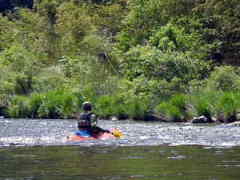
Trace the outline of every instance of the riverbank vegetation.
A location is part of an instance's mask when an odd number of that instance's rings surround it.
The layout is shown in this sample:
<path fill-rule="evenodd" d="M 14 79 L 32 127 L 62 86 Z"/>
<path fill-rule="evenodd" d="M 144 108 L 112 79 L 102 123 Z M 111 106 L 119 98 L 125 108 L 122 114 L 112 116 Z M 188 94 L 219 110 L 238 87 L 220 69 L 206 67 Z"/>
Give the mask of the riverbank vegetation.
<path fill-rule="evenodd" d="M 22 1 L 11 0 L 3 2 L 0 7 L 0 115 L 17 118 L 74 118 L 74 114 L 81 110 L 81 102 L 90 100 L 94 105 L 96 113 L 103 118 L 110 118 L 115 116 L 121 119 L 131 118 L 138 120 L 160 119 L 165 121 L 182 122 L 190 121 L 193 117 L 204 115 L 209 122 L 217 120 L 224 122 L 230 122 L 238 120 L 238 114 L 240 107 L 239 99 L 240 81 L 240 46 L 239 42 L 240 34 L 240 2 L 236 0 L 205 0 L 201 1 L 177 0 L 94 0 L 86 1 L 74 0 L 64 1 L 60 0 Z"/>

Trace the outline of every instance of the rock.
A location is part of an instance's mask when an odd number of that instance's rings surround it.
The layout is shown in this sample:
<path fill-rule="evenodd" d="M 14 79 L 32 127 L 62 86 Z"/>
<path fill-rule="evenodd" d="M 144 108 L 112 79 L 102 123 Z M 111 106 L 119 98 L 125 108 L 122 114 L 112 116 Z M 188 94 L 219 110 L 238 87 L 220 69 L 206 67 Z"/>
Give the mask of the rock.
<path fill-rule="evenodd" d="M 161 116 L 154 114 L 148 114 L 150 115 L 145 115 L 144 120 L 147 121 L 152 121 L 165 122 L 169 122 L 169 120 L 162 116 Z"/>
<path fill-rule="evenodd" d="M 237 117 L 235 115 L 231 115 L 233 116 L 229 116 L 226 120 L 225 123 L 231 123 L 237 121 Z"/>
<path fill-rule="evenodd" d="M 230 126 L 233 127 L 231 126 L 236 127 L 240 127 L 240 121 L 236 121 L 236 122 L 229 123 L 228 126 Z"/>
<path fill-rule="evenodd" d="M 194 117 L 191 121 L 191 123 L 210 123 L 215 122 L 210 118 L 205 117 L 207 116 L 200 116 L 198 117 Z"/>
<path fill-rule="evenodd" d="M 217 118 L 216 117 L 212 117 L 212 120 L 213 122 L 217 122 Z"/>
<path fill-rule="evenodd" d="M 237 116 L 235 114 L 230 116 L 226 116 L 222 113 L 218 115 L 217 120 L 218 122 L 225 123 L 231 123 L 237 121 Z"/>
<path fill-rule="evenodd" d="M 112 122 L 113 121 L 115 121 L 120 120 L 115 116 L 111 117 Z"/>

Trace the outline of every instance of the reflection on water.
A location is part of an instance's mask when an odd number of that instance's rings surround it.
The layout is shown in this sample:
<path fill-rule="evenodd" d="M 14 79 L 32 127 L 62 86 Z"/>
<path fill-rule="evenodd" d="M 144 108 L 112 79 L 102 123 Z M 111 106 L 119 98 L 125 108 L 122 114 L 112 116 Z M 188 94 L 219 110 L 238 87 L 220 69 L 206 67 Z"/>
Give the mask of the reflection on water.
<path fill-rule="evenodd" d="M 43 180 L 72 180 L 76 179 L 87 180 L 172 180 L 238 180 L 240 176 L 239 167 L 240 169 L 240 148 L 219 149 L 215 148 L 206 148 L 198 146 L 145 146 L 130 147 L 108 146 L 93 146 L 89 147 L 77 146 L 58 146 L 36 147 L 10 147 L 0 149 L 0 180 L 31 180 L 36 179 Z"/>

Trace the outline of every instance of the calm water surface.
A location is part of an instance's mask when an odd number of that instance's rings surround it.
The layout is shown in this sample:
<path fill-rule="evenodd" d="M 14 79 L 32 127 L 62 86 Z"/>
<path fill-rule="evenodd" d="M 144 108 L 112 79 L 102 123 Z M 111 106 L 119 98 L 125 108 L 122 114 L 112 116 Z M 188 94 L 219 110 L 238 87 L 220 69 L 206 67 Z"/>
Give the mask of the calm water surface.
<path fill-rule="evenodd" d="M 76 128 L 76 122 L 72 120 L 32 120 L 20 119 L 18 120 L 4 119 L 0 121 L 0 180 L 33 180 L 37 179 L 52 180 L 73 180 L 77 179 L 86 180 L 240 180 L 240 128 L 223 125 L 203 125 L 148 123 L 127 121 L 100 121 L 99 126 L 106 128 L 118 128 L 122 130 L 125 135 L 124 138 L 117 140 L 93 141 L 89 141 L 78 143 L 71 143 L 66 141 L 66 136 L 72 133 Z"/>

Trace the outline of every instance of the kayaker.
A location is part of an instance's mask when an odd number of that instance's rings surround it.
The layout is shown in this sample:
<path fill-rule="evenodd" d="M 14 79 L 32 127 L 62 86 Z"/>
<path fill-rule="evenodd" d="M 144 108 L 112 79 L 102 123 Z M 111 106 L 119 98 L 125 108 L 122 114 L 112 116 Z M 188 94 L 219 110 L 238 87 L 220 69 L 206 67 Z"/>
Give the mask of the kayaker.
<path fill-rule="evenodd" d="M 78 126 L 79 132 L 86 132 L 93 136 L 101 132 L 110 132 L 107 130 L 105 130 L 97 126 L 97 116 L 92 111 L 92 104 L 89 102 L 84 102 L 82 105 L 83 111 L 78 118 Z"/>
<path fill-rule="evenodd" d="M 88 129 L 92 127 L 97 125 L 97 120 L 96 116 L 92 111 L 92 106 L 90 102 L 84 102 L 82 105 L 83 112 L 79 114 L 81 115 L 79 116 L 78 121 L 78 126 L 79 130 Z"/>

